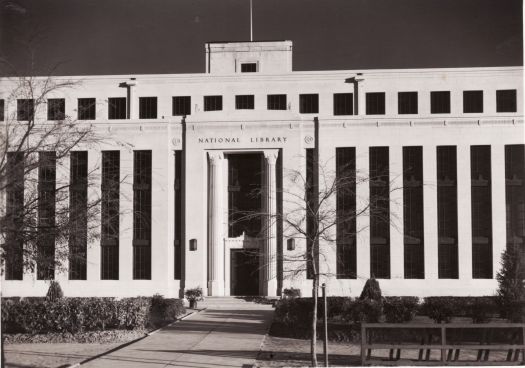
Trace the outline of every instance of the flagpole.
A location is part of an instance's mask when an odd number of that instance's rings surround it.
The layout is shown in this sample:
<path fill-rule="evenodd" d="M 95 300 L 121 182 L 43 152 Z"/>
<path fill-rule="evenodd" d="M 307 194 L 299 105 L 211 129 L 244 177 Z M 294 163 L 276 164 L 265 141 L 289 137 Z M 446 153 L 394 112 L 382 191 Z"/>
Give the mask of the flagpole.
<path fill-rule="evenodd" d="M 250 41 L 253 42 L 253 27 L 252 10 L 252 0 L 250 0 Z"/>

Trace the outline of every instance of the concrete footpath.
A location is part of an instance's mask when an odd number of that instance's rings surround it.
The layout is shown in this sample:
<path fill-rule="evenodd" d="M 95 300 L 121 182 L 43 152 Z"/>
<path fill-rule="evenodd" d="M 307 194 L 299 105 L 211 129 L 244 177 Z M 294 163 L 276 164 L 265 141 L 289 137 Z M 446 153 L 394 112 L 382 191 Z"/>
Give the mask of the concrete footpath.
<path fill-rule="evenodd" d="M 197 313 L 142 340 L 119 350 L 83 364 L 82 367 L 106 367 L 110 368 L 147 367 L 193 367 L 197 368 L 214 367 L 250 367 L 254 364 L 265 334 L 270 325 L 273 314 L 273 308 L 269 305 L 246 303 L 240 303 L 218 308 L 211 306 L 204 311 Z"/>

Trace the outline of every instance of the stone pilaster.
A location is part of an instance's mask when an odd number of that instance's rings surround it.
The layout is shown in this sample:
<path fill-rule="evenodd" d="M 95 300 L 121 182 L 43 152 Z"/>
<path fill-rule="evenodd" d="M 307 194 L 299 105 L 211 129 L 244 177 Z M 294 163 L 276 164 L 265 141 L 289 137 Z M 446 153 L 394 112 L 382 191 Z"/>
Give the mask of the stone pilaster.
<path fill-rule="evenodd" d="M 215 296 L 220 296 L 224 295 L 224 273 L 223 264 L 224 250 L 222 212 L 223 176 L 223 167 L 224 156 L 222 152 L 208 151 L 209 163 L 209 179 L 208 202 L 208 248 L 209 268 L 208 295 Z"/>
<path fill-rule="evenodd" d="M 264 153 L 264 169 L 263 190 L 264 196 L 263 200 L 264 210 L 263 231 L 265 231 L 265 235 L 263 239 L 262 270 L 264 295 L 273 296 L 277 296 L 277 276 L 276 272 L 277 264 L 277 249 L 276 204 L 276 162 L 278 155 L 278 150 L 266 150 Z"/>

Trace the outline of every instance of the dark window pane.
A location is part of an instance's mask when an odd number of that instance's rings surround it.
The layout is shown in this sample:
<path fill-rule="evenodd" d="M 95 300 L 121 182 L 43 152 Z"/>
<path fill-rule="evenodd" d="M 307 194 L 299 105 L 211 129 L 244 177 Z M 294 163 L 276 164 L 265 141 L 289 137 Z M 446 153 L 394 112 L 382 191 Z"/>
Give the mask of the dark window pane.
<path fill-rule="evenodd" d="M 109 98 L 108 101 L 108 119 L 126 119 L 127 117 L 127 113 L 126 98 L 124 97 L 120 97 L 118 98 Z"/>
<path fill-rule="evenodd" d="M 17 120 L 22 121 L 28 121 L 33 120 L 34 116 L 34 100 L 32 99 L 18 99 L 17 102 Z"/>
<path fill-rule="evenodd" d="M 299 96 L 300 100 L 300 113 L 318 113 L 319 109 L 319 99 L 318 94 L 302 94 Z"/>
<path fill-rule="evenodd" d="M 251 72 L 256 72 L 257 70 L 257 63 L 242 63 L 241 66 L 241 71 L 242 73 Z"/>
<path fill-rule="evenodd" d="M 415 146 L 413 147 L 403 147 L 403 205 L 404 210 L 403 214 L 404 234 L 404 277 L 407 279 L 424 279 L 424 221 L 423 198 L 423 174 L 422 147 Z"/>
<path fill-rule="evenodd" d="M 385 92 L 376 92 L 374 93 L 366 93 L 366 115 L 380 115 L 385 114 Z"/>
<path fill-rule="evenodd" d="M 311 210 L 306 210 L 306 217 L 306 257 L 307 279 L 313 279 L 314 275 L 314 261 L 319 272 L 318 258 L 314 258 L 312 254 L 314 243 L 313 241 L 315 228 L 314 217 Z M 306 151 L 306 176 L 305 191 L 307 208 L 313 208 L 317 196 L 314 190 L 314 167 L 315 163 L 314 158 L 314 149 L 308 148 Z"/>
<path fill-rule="evenodd" d="M 134 172 L 133 189 L 134 193 L 133 202 L 133 279 L 151 279 L 151 197 L 152 151 L 134 151 Z"/>
<path fill-rule="evenodd" d="M 389 151 L 388 147 L 369 147 L 370 197 L 370 240 L 371 248 L 370 263 L 371 277 L 380 278 L 390 278 L 390 229 L 389 162 Z"/>
<path fill-rule="evenodd" d="M 268 95 L 267 98 L 267 109 L 270 110 L 286 110 L 287 108 L 287 96 L 284 94 L 279 94 L 277 95 Z"/>
<path fill-rule="evenodd" d="M 172 115 L 175 116 L 181 116 L 190 115 L 191 113 L 191 96 L 175 96 L 177 97 L 173 97 L 172 106 Z"/>
<path fill-rule="evenodd" d="M 483 113 L 483 91 L 479 90 L 480 91 L 463 91 L 463 113 Z"/>
<path fill-rule="evenodd" d="M 157 117 L 157 97 L 140 97 L 139 100 L 139 118 L 142 119 L 156 119 Z"/>
<path fill-rule="evenodd" d="M 450 113 L 450 91 L 435 91 L 431 93 L 431 113 L 434 114 L 446 113 Z"/>
<path fill-rule="evenodd" d="M 398 114 L 418 114 L 418 92 L 398 92 Z"/>
<path fill-rule="evenodd" d="M 458 223 L 457 212 L 457 184 L 456 180 L 457 176 L 457 159 L 455 146 L 437 146 L 437 167 L 438 191 L 437 195 L 438 209 L 438 278 L 450 278 L 454 279 L 458 278 L 458 255 L 457 232 Z"/>
<path fill-rule="evenodd" d="M 353 115 L 353 93 L 335 93 L 334 96 L 334 115 Z"/>
<path fill-rule="evenodd" d="M 492 255 L 492 223 L 491 170 L 491 155 L 490 146 L 471 146 L 471 209 L 472 231 L 472 264 L 473 278 L 492 278 L 492 266 L 493 262 Z"/>
<path fill-rule="evenodd" d="M 7 152 L 7 160 L 5 182 L 6 196 L 5 221 L 3 225 L 5 237 L 4 262 L 5 260 L 5 280 L 23 280 L 23 255 L 24 233 L 24 166 L 25 162 L 24 157 L 24 152 Z"/>
<path fill-rule="evenodd" d="M 79 98 L 78 101 L 78 120 L 95 120 L 96 118 L 96 99 L 94 98 Z"/>
<path fill-rule="evenodd" d="M 108 279 L 119 280 L 119 213 L 120 203 L 119 199 L 120 193 L 120 151 L 102 151 L 102 177 L 101 190 L 102 194 L 101 209 L 101 280 Z"/>
<path fill-rule="evenodd" d="M 65 99 L 48 99 L 47 108 L 48 108 L 47 113 L 47 120 L 63 120 L 65 117 Z"/>
<path fill-rule="evenodd" d="M 497 106 L 496 111 L 499 112 L 517 112 L 517 97 L 516 90 L 496 90 L 496 102 Z"/>
<path fill-rule="evenodd" d="M 252 95 L 239 95 L 235 96 L 236 109 L 254 109 L 254 96 Z"/>
<path fill-rule="evenodd" d="M 337 278 L 344 279 L 357 278 L 356 239 L 356 185 L 355 162 L 355 147 L 336 148 L 336 179 L 337 189 L 336 206 L 337 210 L 336 214 L 337 252 L 336 256 L 337 268 Z"/>
<path fill-rule="evenodd" d="M 223 106 L 222 105 L 222 96 L 204 96 L 204 111 L 217 111 L 222 110 Z"/>
<path fill-rule="evenodd" d="M 70 192 L 69 215 L 70 228 L 69 237 L 69 280 L 86 280 L 87 262 L 87 192 L 88 170 L 88 153 L 84 151 L 71 152 L 70 159 L 70 183 L 69 194 Z"/>
<path fill-rule="evenodd" d="M 37 250 L 37 280 L 50 280 L 54 279 L 55 269 L 55 220 L 56 198 L 56 152 L 39 152 L 38 183 L 38 227 Z"/>
<path fill-rule="evenodd" d="M 507 248 L 513 247 L 517 249 L 525 260 L 525 145 L 522 144 L 518 145 L 505 145 L 505 151 L 506 201 L 506 228 Z"/>
<path fill-rule="evenodd" d="M 4 121 L 5 117 L 5 101 L 4 99 L 0 99 L 0 121 Z"/>

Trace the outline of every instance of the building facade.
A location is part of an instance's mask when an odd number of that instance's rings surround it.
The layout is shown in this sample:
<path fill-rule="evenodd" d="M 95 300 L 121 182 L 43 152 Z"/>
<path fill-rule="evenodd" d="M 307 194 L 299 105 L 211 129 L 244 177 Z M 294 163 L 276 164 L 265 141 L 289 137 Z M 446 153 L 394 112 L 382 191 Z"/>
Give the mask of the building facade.
<path fill-rule="evenodd" d="M 338 215 L 351 213 L 350 232 L 343 234 L 343 226 L 334 226 L 334 243 L 320 241 L 322 256 L 319 265 L 330 295 L 358 295 L 367 278 L 376 276 L 385 295 L 491 295 L 495 292 L 501 253 L 510 244 L 525 244 L 525 165 L 523 111 L 523 67 L 431 69 L 361 70 L 293 72 L 291 41 L 213 43 L 205 44 L 206 72 L 202 74 L 88 76 L 69 79 L 82 81 L 79 88 L 55 91 L 48 97 L 58 101 L 58 109 L 81 124 L 88 124 L 108 138 L 95 146 L 80 144 L 69 157 L 70 172 L 56 172 L 55 187 L 62 181 L 74 184 L 79 167 L 98 174 L 89 195 L 109 197 L 103 193 L 112 184 L 111 201 L 100 205 L 113 208 L 111 229 L 101 226 L 100 238 L 87 244 L 87 256 L 65 271 L 45 272 L 2 273 L 2 296 L 42 296 L 47 290 L 49 277 L 58 280 L 67 296 L 128 296 L 160 294 L 178 297 L 185 289 L 201 286 L 208 295 L 280 295 L 284 288 L 294 287 L 309 295 L 312 285 L 306 265 L 308 243 L 278 219 L 295 214 L 296 196 L 297 174 L 307 179 L 313 174 L 311 155 L 318 146 L 319 184 L 326 185 L 341 175 L 341 167 L 350 167 L 356 173 L 351 196 L 338 193 L 328 201 Z M 10 80 L 4 80 L 0 92 L 5 116 L 18 113 L 15 100 L 9 98 Z M 369 200 L 382 193 L 388 197 L 379 202 Z M 380 208 L 382 221 L 370 214 Z M 80 276 L 72 277 L 71 269 L 81 269 Z"/>

